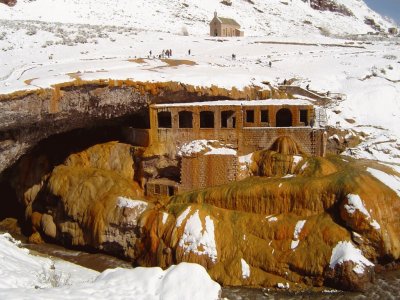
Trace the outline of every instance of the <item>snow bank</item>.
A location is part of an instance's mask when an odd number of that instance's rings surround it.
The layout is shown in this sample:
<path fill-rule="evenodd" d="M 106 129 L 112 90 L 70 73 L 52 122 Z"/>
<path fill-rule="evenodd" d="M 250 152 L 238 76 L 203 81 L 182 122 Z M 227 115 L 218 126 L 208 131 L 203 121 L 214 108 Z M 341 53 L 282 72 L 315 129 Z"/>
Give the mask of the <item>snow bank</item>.
<path fill-rule="evenodd" d="M 291 243 L 291 249 L 293 250 L 298 247 L 299 241 L 299 236 L 306 222 L 306 220 L 301 220 L 297 222 L 294 231 L 294 235 L 293 239 Z"/>
<path fill-rule="evenodd" d="M 364 273 L 365 267 L 373 266 L 375 265 L 363 256 L 361 250 L 357 249 L 351 242 L 345 241 L 340 241 L 335 247 L 332 251 L 330 262 L 330 269 L 334 269 L 337 264 L 341 264 L 347 261 L 351 261 L 355 263 L 355 267 L 352 270 L 358 274 Z"/>
<path fill-rule="evenodd" d="M 162 220 L 162 224 L 165 225 L 167 221 L 169 216 L 168 213 L 164 212 L 163 213 Z"/>
<path fill-rule="evenodd" d="M 400 178 L 396 176 L 388 174 L 382 171 L 375 169 L 371 168 L 367 168 L 367 171 L 376 178 L 394 191 L 395 191 L 398 196 L 400 197 Z"/>
<path fill-rule="evenodd" d="M 243 279 L 246 279 L 250 277 L 250 268 L 247 262 L 242 258 L 241 260 L 242 276 Z"/>
<path fill-rule="evenodd" d="M 293 158 L 293 164 L 295 168 L 303 159 L 303 158 L 302 156 L 294 155 Z"/>
<path fill-rule="evenodd" d="M 223 147 L 221 148 L 213 148 L 208 152 L 204 154 L 206 155 L 236 155 L 237 153 L 237 151 L 233 149 Z"/>
<path fill-rule="evenodd" d="M 204 268 L 198 264 L 181 263 L 164 271 L 160 268 L 110 269 L 101 273 L 59 260 L 53 261 L 47 258 L 30 255 L 28 250 L 19 247 L 20 243 L 7 234 L 0 234 L 0 299 L 61 299 L 83 299 L 88 300 L 115 299 L 155 300 L 196 299 L 200 300 L 207 299 L 214 300 L 219 298 L 221 287 L 211 279 Z"/>
<path fill-rule="evenodd" d="M 198 255 L 207 255 L 213 262 L 217 262 L 217 252 L 214 231 L 214 223 L 212 219 L 208 216 L 205 217 L 205 230 L 203 227 L 199 214 L 199 209 L 194 214 L 190 216 L 186 223 L 182 236 L 179 242 L 179 245 L 184 251 L 186 253 L 192 252 Z"/>
<path fill-rule="evenodd" d="M 203 151 L 208 148 L 208 143 L 211 142 L 218 142 L 214 140 L 193 140 L 193 141 L 186 143 L 180 147 L 179 152 L 178 150 L 178 155 L 183 156 L 189 156 Z"/>
<path fill-rule="evenodd" d="M 191 206 L 190 206 L 186 208 L 185 211 L 182 212 L 178 217 L 176 221 L 176 227 L 180 227 L 183 221 L 185 220 L 191 209 Z"/>
<path fill-rule="evenodd" d="M 271 215 L 269 216 L 268 216 L 265 218 L 269 221 L 267 222 L 274 222 L 278 221 L 278 218 Z"/>
<path fill-rule="evenodd" d="M 54 261 L 50 259 L 31 255 L 28 249 L 20 248 L 21 243 L 12 238 L 9 233 L 0 234 L 0 299 L 4 299 L 11 298 L 2 296 L 5 290 L 21 289 L 25 288 L 29 289 L 40 288 L 50 288 L 54 286 L 60 286 L 66 284 L 74 284 L 93 280 L 98 273 L 94 271 L 66 262 L 59 260 Z"/>
<path fill-rule="evenodd" d="M 189 142 L 182 145 L 178 150 L 178 155 L 183 156 L 190 156 L 194 154 L 202 152 L 206 152 L 205 155 L 236 155 L 237 151 L 233 149 L 225 147 L 222 144 L 221 147 L 215 147 L 211 144 L 220 143 L 216 140 L 194 140 Z"/>
<path fill-rule="evenodd" d="M 147 209 L 148 204 L 147 202 L 140 200 L 134 200 L 129 198 L 123 197 L 118 197 L 117 200 L 117 207 L 122 208 L 129 208 L 133 209 L 136 208 L 140 213 Z"/>
<path fill-rule="evenodd" d="M 98 288 L 105 294 L 96 293 L 103 299 L 119 299 L 152 300 L 161 299 L 165 300 L 186 299 L 218 299 L 220 291 L 220 286 L 210 278 L 205 269 L 200 265 L 188 263 L 183 263 L 171 267 L 164 271 L 160 267 L 150 268 L 145 268 L 141 267 L 130 270 L 118 268 L 104 271 L 96 280 L 93 285 L 94 288 Z"/>
<path fill-rule="evenodd" d="M 290 284 L 288 282 L 286 283 L 279 283 L 277 284 L 277 288 L 282 289 L 288 289 L 290 288 Z"/>
<path fill-rule="evenodd" d="M 359 195 L 351 194 L 347 194 L 348 204 L 345 204 L 344 207 L 347 211 L 349 214 L 353 214 L 357 211 L 358 211 L 365 216 L 367 220 L 370 220 L 370 225 L 377 230 L 381 229 L 379 223 L 375 220 L 373 220 L 371 216 L 365 207 L 363 202 Z"/>

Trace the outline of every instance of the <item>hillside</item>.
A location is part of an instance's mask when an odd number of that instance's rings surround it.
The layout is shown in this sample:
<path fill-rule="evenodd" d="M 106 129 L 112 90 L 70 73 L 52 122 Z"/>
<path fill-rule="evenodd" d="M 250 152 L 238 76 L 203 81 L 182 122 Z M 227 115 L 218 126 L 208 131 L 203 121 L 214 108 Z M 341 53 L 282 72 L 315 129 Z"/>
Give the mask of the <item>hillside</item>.
<path fill-rule="evenodd" d="M 268 1 L 236 0 L 232 1 L 230 6 L 216 0 L 209 0 L 199 1 L 195 0 L 149 1 L 144 0 L 132 1 L 127 0 L 107 1 L 84 0 L 86 1 L 38 0 L 34 1 L 24 0 L 18 2 L 16 6 L 9 8 L 3 8 L 0 12 L 0 19 L 19 20 L 32 20 L 48 22 L 101 25 L 124 26 L 142 30 L 148 30 L 175 33 L 181 33 L 182 27 L 186 27 L 190 34 L 208 34 L 208 24 L 215 10 L 222 15 L 236 19 L 240 22 L 247 35 L 254 36 L 276 35 L 285 36 L 300 34 L 317 34 L 321 31 L 342 35 L 346 34 L 365 33 L 374 30 L 364 22 L 366 17 L 372 19 L 386 32 L 391 25 L 376 13 L 368 8 L 363 1 L 323 0 L 314 0 L 310 1 L 298 0 L 283 1 L 275 0 Z"/>

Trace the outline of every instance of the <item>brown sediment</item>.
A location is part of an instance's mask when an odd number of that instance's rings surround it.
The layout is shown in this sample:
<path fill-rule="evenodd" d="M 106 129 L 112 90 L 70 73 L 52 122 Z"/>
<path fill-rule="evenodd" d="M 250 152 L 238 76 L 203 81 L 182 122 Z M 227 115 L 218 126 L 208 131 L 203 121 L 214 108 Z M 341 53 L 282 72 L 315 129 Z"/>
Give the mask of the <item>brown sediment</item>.
<path fill-rule="evenodd" d="M 136 58 L 134 59 L 128 59 L 129 62 L 137 63 L 138 64 L 145 64 L 146 62 L 146 60 L 142 58 Z"/>
<path fill-rule="evenodd" d="M 27 85 L 31 85 L 32 81 L 36 80 L 37 79 L 39 78 L 32 78 L 27 80 L 26 80 L 23 82 Z"/>

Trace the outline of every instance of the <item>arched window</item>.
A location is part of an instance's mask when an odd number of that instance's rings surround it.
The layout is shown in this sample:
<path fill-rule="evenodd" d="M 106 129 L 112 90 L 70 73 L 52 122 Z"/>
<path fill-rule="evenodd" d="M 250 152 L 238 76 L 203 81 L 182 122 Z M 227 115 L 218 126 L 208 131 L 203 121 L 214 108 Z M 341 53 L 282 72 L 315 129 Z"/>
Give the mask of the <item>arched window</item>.
<path fill-rule="evenodd" d="M 291 127 L 292 125 L 292 114 L 290 110 L 285 108 L 281 109 L 276 113 L 276 127 Z"/>
<path fill-rule="evenodd" d="M 179 128 L 193 128 L 193 113 L 189 111 L 180 111 L 179 114 Z"/>

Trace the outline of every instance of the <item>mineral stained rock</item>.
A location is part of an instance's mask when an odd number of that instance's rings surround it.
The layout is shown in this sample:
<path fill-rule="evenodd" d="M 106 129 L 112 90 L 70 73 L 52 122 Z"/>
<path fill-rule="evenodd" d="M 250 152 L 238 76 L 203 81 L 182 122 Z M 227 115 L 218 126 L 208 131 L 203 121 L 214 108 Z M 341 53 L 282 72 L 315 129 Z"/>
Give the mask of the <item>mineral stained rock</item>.
<path fill-rule="evenodd" d="M 127 258 L 139 265 L 167 267 L 180 262 L 194 262 L 203 265 L 214 279 L 225 285 L 237 285 L 270 287 L 289 286 L 292 290 L 314 286 L 330 285 L 342 289 L 363 290 L 374 277 L 374 265 L 384 258 L 394 261 L 400 258 L 400 209 L 398 192 L 383 182 L 386 176 L 399 181 L 400 175 L 387 165 L 335 156 L 325 158 L 307 157 L 287 141 L 273 149 L 253 153 L 251 171 L 256 175 L 237 182 L 179 194 L 163 201 L 149 201 L 138 181 L 142 151 L 134 147 L 116 142 L 98 145 L 68 157 L 63 164 L 56 167 L 43 177 L 41 185 L 23 201 L 26 206 L 26 215 L 36 232 L 34 238 L 40 241 L 36 233 L 68 245 L 91 247 Z"/>

